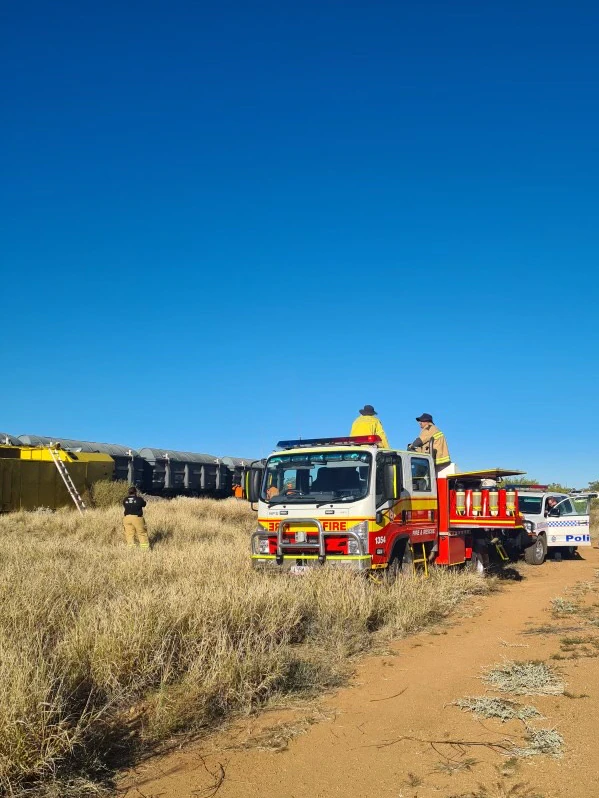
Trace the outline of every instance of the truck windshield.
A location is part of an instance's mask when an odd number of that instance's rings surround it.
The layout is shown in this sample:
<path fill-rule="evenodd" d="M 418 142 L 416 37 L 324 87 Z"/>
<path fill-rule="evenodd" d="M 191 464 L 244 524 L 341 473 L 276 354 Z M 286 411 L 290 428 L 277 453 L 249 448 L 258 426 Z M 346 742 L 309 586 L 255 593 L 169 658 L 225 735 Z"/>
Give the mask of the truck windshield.
<path fill-rule="evenodd" d="M 283 504 L 350 502 L 362 498 L 367 495 L 370 480 L 371 454 L 363 451 L 332 452 L 273 455 L 267 462 L 261 496 L 262 500 L 274 504 Z"/>

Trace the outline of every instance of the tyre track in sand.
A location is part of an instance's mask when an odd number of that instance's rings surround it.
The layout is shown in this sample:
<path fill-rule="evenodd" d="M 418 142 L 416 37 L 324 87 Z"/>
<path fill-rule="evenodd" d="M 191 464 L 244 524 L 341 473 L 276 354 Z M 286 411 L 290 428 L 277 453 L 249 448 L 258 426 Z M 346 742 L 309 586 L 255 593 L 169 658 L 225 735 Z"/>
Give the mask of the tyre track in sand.
<path fill-rule="evenodd" d="M 571 593 L 582 582 L 590 586 L 578 599 L 588 607 L 599 601 L 598 550 L 586 549 L 580 559 L 523 567 L 521 582 L 503 582 L 501 592 L 473 599 L 462 616 L 454 616 L 444 625 L 392 643 L 389 655 L 363 657 L 349 686 L 304 709 L 270 712 L 238 721 L 223 732 L 145 762 L 119 779 L 119 793 L 127 798 L 287 798 L 371 798 L 534 798 L 592 798 L 599 795 L 599 773 L 595 763 L 594 743 L 599 731 L 599 660 L 592 647 L 580 658 L 555 660 L 552 656 L 566 656 L 562 640 L 573 633 L 559 629 L 580 629 L 579 636 L 599 632 L 586 615 L 552 615 L 551 600 Z M 544 660 L 562 670 L 569 696 L 515 697 L 523 703 L 536 705 L 546 719 L 533 725 L 557 729 L 564 739 L 565 751 L 562 759 L 540 756 L 508 763 L 501 750 L 484 744 L 502 741 L 523 742 L 523 725 L 518 721 L 481 720 L 451 704 L 457 699 L 487 692 L 479 677 L 482 669 L 505 660 Z M 549 627 L 546 633 L 529 633 L 538 627 Z M 448 741 L 466 741 L 460 746 Z"/>

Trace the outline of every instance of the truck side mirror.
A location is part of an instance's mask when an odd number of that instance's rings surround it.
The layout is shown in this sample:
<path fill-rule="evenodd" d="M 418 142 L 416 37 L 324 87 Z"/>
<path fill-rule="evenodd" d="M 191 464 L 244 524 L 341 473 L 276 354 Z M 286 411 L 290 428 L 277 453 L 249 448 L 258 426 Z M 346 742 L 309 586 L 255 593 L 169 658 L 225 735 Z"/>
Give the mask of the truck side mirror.
<path fill-rule="evenodd" d="M 246 472 L 245 487 L 246 496 L 251 504 L 258 502 L 264 469 L 261 467 L 252 467 Z"/>
<path fill-rule="evenodd" d="M 400 498 L 402 488 L 401 483 L 401 473 L 399 464 L 391 462 L 384 465 L 384 486 L 385 500 L 395 500 Z"/>

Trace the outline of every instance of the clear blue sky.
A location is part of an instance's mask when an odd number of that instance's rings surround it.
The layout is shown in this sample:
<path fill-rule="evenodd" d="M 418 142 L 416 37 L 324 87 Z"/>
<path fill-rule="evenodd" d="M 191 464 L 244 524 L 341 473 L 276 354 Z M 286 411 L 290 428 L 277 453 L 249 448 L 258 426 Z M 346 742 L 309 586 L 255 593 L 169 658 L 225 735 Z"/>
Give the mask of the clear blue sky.
<path fill-rule="evenodd" d="M 461 467 L 518 466 L 540 480 L 557 480 L 580 486 L 599 477 L 597 385 L 599 110 L 598 7 L 592 2 L 332 2 L 328 0 L 293 2 L 33 2 L 4 5 L 0 45 L 2 73 L 0 235 L 3 300 L 1 429 L 14 434 L 31 433 L 245 456 L 266 454 L 283 437 L 347 434 L 359 407 L 373 403 L 394 446 L 403 447 L 419 432 L 414 416 L 429 411 L 447 435 L 453 457 Z"/>

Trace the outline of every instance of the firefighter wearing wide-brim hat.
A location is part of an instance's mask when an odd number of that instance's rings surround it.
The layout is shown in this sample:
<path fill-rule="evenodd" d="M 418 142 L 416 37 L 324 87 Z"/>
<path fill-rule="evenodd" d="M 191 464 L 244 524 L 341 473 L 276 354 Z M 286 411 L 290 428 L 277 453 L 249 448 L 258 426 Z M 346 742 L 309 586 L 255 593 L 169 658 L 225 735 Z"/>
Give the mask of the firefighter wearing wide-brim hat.
<path fill-rule="evenodd" d="M 350 436 L 377 435 L 381 438 L 380 447 L 386 449 L 390 448 L 387 438 L 380 420 L 376 418 L 377 414 L 373 406 L 368 404 L 359 410 L 360 415 L 354 421 L 351 428 Z"/>
<path fill-rule="evenodd" d="M 124 517 L 123 522 L 125 538 L 128 548 L 132 549 L 135 548 L 137 539 L 140 550 L 148 551 L 150 546 L 145 521 L 143 514 L 143 509 L 146 505 L 146 501 L 138 493 L 136 488 L 133 486 L 129 488 L 127 496 L 123 502 L 124 510 Z"/>
<path fill-rule="evenodd" d="M 412 451 L 427 452 L 431 451 L 431 442 L 432 444 L 432 451 L 437 469 L 446 467 L 451 461 L 446 440 L 444 435 L 434 424 L 432 416 L 428 413 L 424 413 L 415 420 L 420 424 L 421 430 L 420 435 L 412 443 L 408 445 L 408 449 Z"/>

